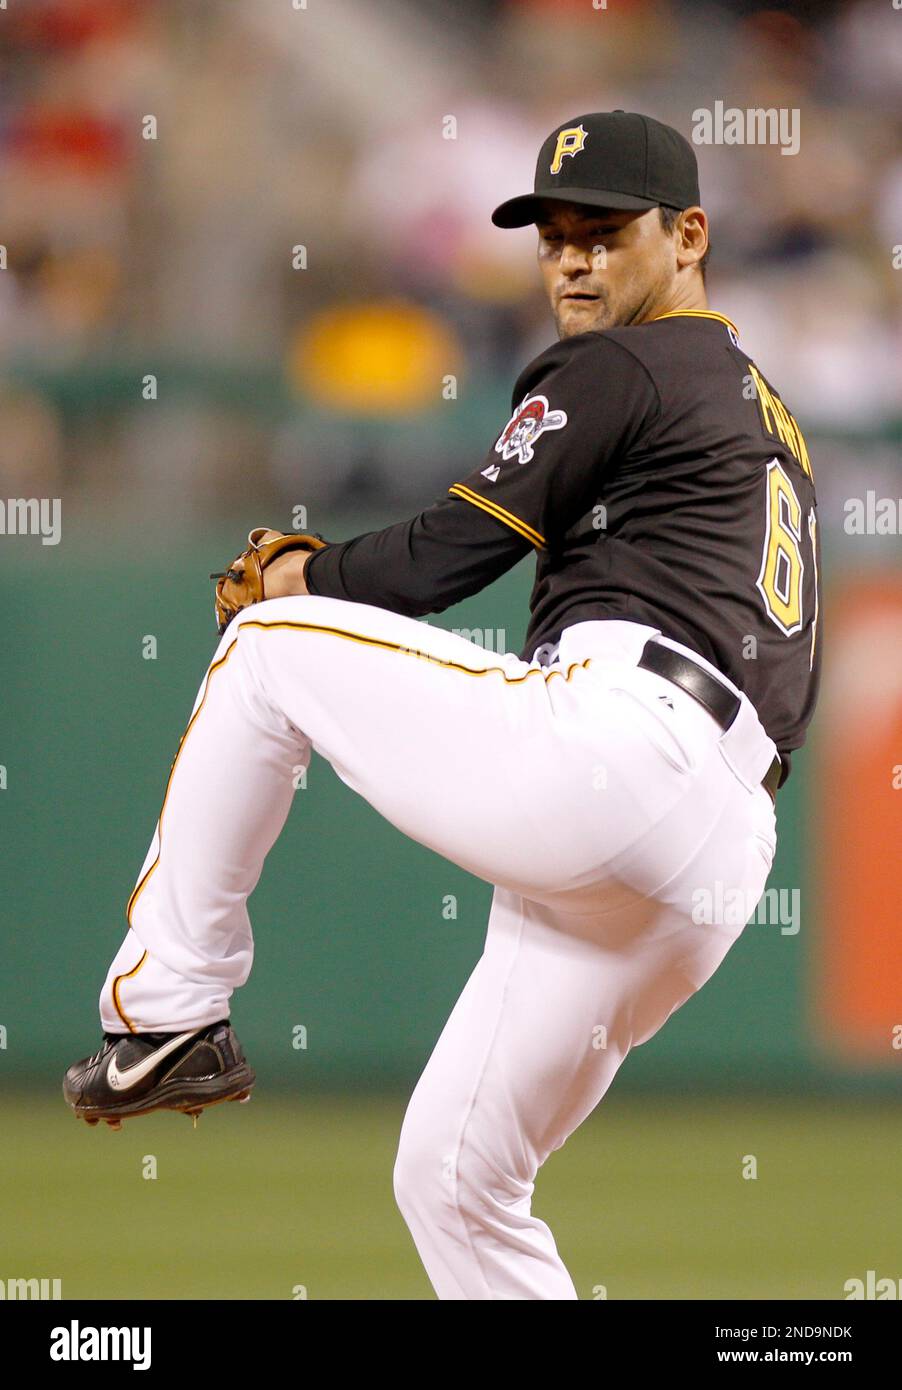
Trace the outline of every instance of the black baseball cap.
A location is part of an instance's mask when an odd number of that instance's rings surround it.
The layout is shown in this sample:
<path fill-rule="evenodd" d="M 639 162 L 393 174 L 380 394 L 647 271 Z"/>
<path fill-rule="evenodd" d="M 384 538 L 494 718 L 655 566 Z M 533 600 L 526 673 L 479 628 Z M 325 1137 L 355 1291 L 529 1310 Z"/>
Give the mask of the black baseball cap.
<path fill-rule="evenodd" d="M 662 205 L 680 210 L 700 203 L 697 163 L 693 147 L 678 131 L 648 116 L 618 110 L 579 116 L 558 126 L 542 145 L 537 162 L 533 193 L 506 200 L 491 214 L 494 225 L 507 228 L 527 226 L 540 216 L 540 200 L 567 201 L 623 210 L 641 210 Z"/>

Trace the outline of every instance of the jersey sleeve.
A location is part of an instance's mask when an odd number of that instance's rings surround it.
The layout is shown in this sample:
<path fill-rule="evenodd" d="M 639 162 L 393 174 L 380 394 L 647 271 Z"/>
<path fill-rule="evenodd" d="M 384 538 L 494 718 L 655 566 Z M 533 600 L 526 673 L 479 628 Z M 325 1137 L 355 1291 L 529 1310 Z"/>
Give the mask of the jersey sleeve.
<path fill-rule="evenodd" d="M 560 342 L 536 358 L 519 377 L 512 398 L 512 413 L 481 466 L 449 488 L 450 494 L 477 508 L 539 550 L 553 546 L 598 497 L 607 472 L 660 416 L 659 394 L 645 366 L 625 348 L 602 333 L 587 333 Z"/>
<path fill-rule="evenodd" d="M 312 552 L 305 568 L 305 581 L 309 594 L 372 604 L 413 618 L 440 612 L 490 584 L 532 551 L 530 544 L 514 531 L 499 527 L 495 521 L 456 498 L 448 495 L 439 498 L 413 518 Z"/>

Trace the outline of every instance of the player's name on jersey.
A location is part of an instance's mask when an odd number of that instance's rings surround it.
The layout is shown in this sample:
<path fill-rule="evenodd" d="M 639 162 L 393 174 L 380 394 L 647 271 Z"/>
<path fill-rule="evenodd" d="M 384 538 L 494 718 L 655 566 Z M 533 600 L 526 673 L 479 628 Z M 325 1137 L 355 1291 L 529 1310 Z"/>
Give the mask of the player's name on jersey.
<path fill-rule="evenodd" d="M 789 450 L 809 477 L 813 477 L 808 450 L 802 433 L 795 419 L 774 391 L 768 386 L 754 364 L 750 363 L 750 371 L 757 401 L 765 431 L 773 437 L 780 440 Z"/>

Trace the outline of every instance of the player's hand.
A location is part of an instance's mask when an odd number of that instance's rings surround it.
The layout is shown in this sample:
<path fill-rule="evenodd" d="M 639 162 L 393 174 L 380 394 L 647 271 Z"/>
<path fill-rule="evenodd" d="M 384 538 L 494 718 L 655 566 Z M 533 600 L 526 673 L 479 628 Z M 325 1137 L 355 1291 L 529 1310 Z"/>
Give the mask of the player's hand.
<path fill-rule="evenodd" d="M 265 597 L 269 599 L 294 595 L 302 595 L 308 592 L 303 578 L 304 570 L 312 552 L 308 551 L 292 551 L 278 557 L 267 566 L 263 576 Z M 287 533 L 275 531 L 267 531 L 260 542 L 264 543 Z"/>
<path fill-rule="evenodd" d="M 309 593 L 303 578 L 309 555 L 327 544 L 318 533 L 285 533 L 261 527 L 250 531 L 248 538 L 248 547 L 231 563 L 226 571 L 210 575 L 217 581 L 214 609 L 218 630 L 221 636 L 231 620 L 246 607 L 264 600 Z"/>

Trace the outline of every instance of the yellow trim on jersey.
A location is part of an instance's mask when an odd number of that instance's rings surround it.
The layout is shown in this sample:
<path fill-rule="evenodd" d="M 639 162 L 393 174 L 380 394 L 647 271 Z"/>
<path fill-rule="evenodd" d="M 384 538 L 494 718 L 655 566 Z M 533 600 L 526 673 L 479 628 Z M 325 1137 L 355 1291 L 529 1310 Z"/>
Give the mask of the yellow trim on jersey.
<path fill-rule="evenodd" d="M 115 1008 L 121 1019 L 126 1025 L 130 1032 L 134 1033 L 138 1031 L 125 1013 L 121 1005 L 119 993 L 120 982 L 135 976 L 144 964 L 147 958 L 147 951 L 145 950 L 136 966 L 131 971 L 115 977 L 112 988 L 112 995 Z"/>
<path fill-rule="evenodd" d="M 283 620 L 271 622 L 247 619 L 240 627 L 255 627 L 262 630 L 277 629 L 288 629 L 323 633 L 429 661 L 440 666 L 474 676 L 499 673 L 507 684 L 520 684 L 531 676 L 540 675 L 548 682 L 555 675 L 565 675 L 561 669 L 547 671 L 535 666 L 520 676 L 509 676 L 502 667 L 470 668 L 454 661 L 435 656 L 421 649 L 321 624 Z M 157 828 L 158 850 L 155 860 L 136 886 L 125 910 L 131 927 L 131 914 L 137 900 L 159 863 L 162 849 L 162 822 L 176 766 L 188 735 L 199 717 L 205 704 L 211 676 L 225 665 L 237 645 L 237 634 L 235 640 L 222 657 L 208 669 L 203 696 L 182 737 L 170 770 Z M 589 657 L 580 662 L 570 663 L 564 678 L 567 683 L 575 670 L 587 667 L 592 662 Z M 131 1031 L 136 1031 L 120 1009 L 116 995 L 118 980 L 129 976 L 121 976 L 114 982 L 114 998 L 118 1012 Z M 144 961 L 145 956 L 130 974 L 134 974 Z"/>
<path fill-rule="evenodd" d="M 661 319 L 678 316 L 691 316 L 711 318 L 719 321 L 730 327 L 737 336 L 739 336 L 739 331 L 735 324 L 725 316 L 713 311 L 682 310 L 684 311 L 669 311 L 649 321 L 657 321 Z"/>
<path fill-rule="evenodd" d="M 544 536 L 524 521 L 508 511 L 497 503 L 488 499 L 461 483 L 456 483 L 448 489 L 449 493 L 459 497 L 482 509 L 520 534 L 538 548 L 544 548 L 546 544 Z"/>

